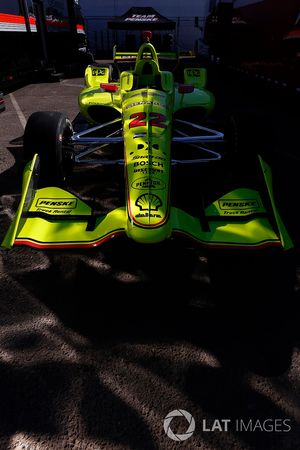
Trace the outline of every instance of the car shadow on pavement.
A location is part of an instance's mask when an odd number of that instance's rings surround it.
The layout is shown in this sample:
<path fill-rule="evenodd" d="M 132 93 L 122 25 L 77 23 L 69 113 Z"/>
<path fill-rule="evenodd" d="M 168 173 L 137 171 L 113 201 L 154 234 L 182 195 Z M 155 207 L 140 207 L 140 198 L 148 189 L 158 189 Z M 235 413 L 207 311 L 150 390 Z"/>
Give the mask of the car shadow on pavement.
<path fill-rule="evenodd" d="M 15 194 L 20 194 L 22 185 L 22 172 L 23 166 L 21 165 L 22 157 L 22 146 L 12 146 L 7 148 L 15 162 L 11 167 L 1 174 L 0 181 L 0 191 L 1 195 L 10 193 L 10 195 Z"/>
<path fill-rule="evenodd" d="M 39 272 L 38 279 L 34 270 L 14 275 L 14 279 L 52 310 L 70 327 L 96 342 L 114 338 L 132 339 L 183 338 L 200 345 L 211 340 L 223 342 L 228 337 L 243 345 L 243 363 L 251 370 L 266 376 L 284 373 L 290 366 L 292 349 L 296 338 L 295 310 L 296 306 L 295 297 L 296 267 L 294 253 L 283 255 L 275 252 L 244 254 L 237 252 L 210 252 L 207 258 L 190 247 L 172 242 L 155 246 L 143 246 L 121 239 L 106 244 L 100 249 L 86 251 L 47 252 L 50 267 Z"/>
<path fill-rule="evenodd" d="M 275 254 L 257 264 L 257 256 L 246 260 L 236 254 L 226 257 L 216 253 L 207 257 L 191 248 L 171 242 L 161 246 L 140 246 L 126 240 L 114 240 L 98 249 L 86 251 L 44 252 L 26 248 L 15 248 L 8 254 L 3 254 L 2 319 L 5 325 L 1 351 L 6 359 L 0 370 L 1 379 L 5 379 L 2 396 L 9 408 L 0 410 L 0 417 L 9 414 L 2 422 L 4 438 L 20 429 L 30 434 L 38 434 L 50 442 L 63 435 L 60 439 L 82 438 L 79 448 L 88 448 L 87 443 L 101 444 L 109 448 L 122 444 L 123 448 L 156 449 L 153 434 L 161 442 L 165 438 L 161 423 L 167 412 L 186 403 L 200 424 L 203 417 L 247 418 L 252 417 L 282 417 L 284 412 L 271 388 L 267 398 L 263 388 L 288 371 L 295 337 L 292 317 L 276 313 L 276 328 L 267 326 L 274 316 L 268 307 L 261 312 L 262 293 L 270 306 L 268 292 L 273 287 L 268 284 L 273 279 Z M 260 448 L 284 448 L 271 436 L 235 435 L 237 439 Z M 286 309 L 288 292 L 286 283 L 280 283 L 281 295 Z M 285 260 L 280 272 L 283 280 L 283 266 L 290 278 L 291 269 Z M 213 438 L 207 434 L 198 435 L 199 443 Z M 278 347 L 278 335 L 291 337 Z M 217 448 L 224 449 L 225 441 L 212 444 Z M 265 287 L 259 284 L 263 279 L 269 281 Z M 173 448 L 169 445 L 158 448 Z M 150 434 L 149 423 L 153 426 Z"/>

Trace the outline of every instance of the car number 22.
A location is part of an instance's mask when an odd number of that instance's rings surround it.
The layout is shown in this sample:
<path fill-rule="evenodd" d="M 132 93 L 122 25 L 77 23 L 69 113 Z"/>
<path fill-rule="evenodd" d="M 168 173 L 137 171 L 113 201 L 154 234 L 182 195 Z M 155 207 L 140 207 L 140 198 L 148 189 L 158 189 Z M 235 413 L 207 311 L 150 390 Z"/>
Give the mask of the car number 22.
<path fill-rule="evenodd" d="M 160 113 L 152 112 L 149 113 L 149 118 L 148 125 L 153 127 L 166 128 L 166 116 Z M 129 124 L 129 128 L 133 128 L 147 125 L 147 114 L 144 112 L 137 112 L 139 113 L 135 113 L 131 114 L 130 119 L 132 119 Z"/>

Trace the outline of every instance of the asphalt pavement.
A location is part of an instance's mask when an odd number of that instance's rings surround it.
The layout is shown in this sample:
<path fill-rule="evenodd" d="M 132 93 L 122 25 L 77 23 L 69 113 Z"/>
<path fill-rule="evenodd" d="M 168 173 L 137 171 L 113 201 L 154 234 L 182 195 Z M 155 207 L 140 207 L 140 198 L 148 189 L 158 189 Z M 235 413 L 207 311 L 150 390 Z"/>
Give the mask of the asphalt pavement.
<path fill-rule="evenodd" d="M 233 108 L 255 111 L 266 118 L 266 132 L 272 141 L 275 186 L 282 214 L 297 247 L 285 256 L 272 252 L 247 255 L 236 252 L 205 252 L 185 242 L 172 241 L 150 247 L 138 245 L 125 239 L 111 241 L 96 249 L 43 251 L 22 247 L 0 252 L 0 450 L 7 450 L 101 450 L 203 449 L 208 450 L 294 450 L 300 447 L 300 366 L 299 337 L 300 264 L 297 211 L 299 194 L 298 110 L 293 101 L 257 87 L 240 83 L 238 78 L 227 77 L 216 66 L 211 73 L 210 83 L 216 95 L 217 107 L 214 119 L 219 122 Z M 30 84 L 5 96 L 6 111 L 0 114 L 0 240 L 4 236 L 19 201 L 21 186 L 22 137 L 26 121 L 32 112 L 40 110 L 64 111 L 72 121 L 78 112 L 77 96 L 83 86 L 83 79 L 66 79 L 56 83 Z M 97 192 L 103 209 L 111 207 L 118 199 L 118 188 L 111 184 L 111 174 L 100 168 L 79 172 L 74 179 L 84 199 Z"/>

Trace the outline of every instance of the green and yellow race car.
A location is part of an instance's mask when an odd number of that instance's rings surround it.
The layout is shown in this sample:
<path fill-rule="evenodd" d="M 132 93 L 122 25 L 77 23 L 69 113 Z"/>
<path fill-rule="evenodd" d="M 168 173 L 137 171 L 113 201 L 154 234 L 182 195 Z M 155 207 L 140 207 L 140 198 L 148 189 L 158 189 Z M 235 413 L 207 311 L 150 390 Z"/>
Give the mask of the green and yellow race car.
<path fill-rule="evenodd" d="M 214 109 L 214 96 L 206 87 L 206 68 L 196 66 L 183 68 L 181 83 L 176 80 L 172 72 L 160 69 L 160 58 L 150 41 L 151 35 L 145 32 L 144 41 L 137 53 L 129 55 L 134 65 L 128 70 L 121 70 L 117 79 L 113 80 L 111 66 L 89 65 L 85 74 L 86 86 L 79 95 L 81 125 L 79 129 L 62 113 L 45 111 L 33 113 L 28 120 L 24 135 L 24 157 L 26 162 L 23 178 L 23 186 L 20 204 L 1 246 L 8 248 L 17 245 L 26 245 L 37 248 L 84 248 L 97 246 L 111 238 L 123 235 L 137 242 L 146 244 L 157 243 L 176 236 L 186 237 L 203 246 L 223 248 L 258 248 L 273 246 L 286 250 L 292 247 L 292 242 L 276 208 L 272 185 L 271 168 L 250 143 L 252 137 L 238 126 L 240 117 L 230 117 L 224 129 L 213 129 L 207 121 Z M 121 205 L 103 214 L 96 211 L 92 202 L 84 201 L 65 187 L 77 166 L 113 166 L 118 170 L 122 168 L 124 186 Z M 112 157 L 108 159 L 106 149 L 110 149 Z"/>

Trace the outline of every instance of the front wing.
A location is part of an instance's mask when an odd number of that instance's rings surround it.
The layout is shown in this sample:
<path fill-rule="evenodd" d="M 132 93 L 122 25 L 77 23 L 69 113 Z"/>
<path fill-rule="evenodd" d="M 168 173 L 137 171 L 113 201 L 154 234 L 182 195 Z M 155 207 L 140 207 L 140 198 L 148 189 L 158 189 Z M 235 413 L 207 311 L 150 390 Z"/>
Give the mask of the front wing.
<path fill-rule="evenodd" d="M 21 200 L 13 221 L 2 243 L 2 247 L 9 249 L 15 245 L 25 245 L 37 248 L 47 249 L 56 248 L 87 248 L 97 246 L 114 237 L 128 234 L 128 228 L 132 226 L 127 215 L 126 207 L 120 207 L 102 216 L 94 215 L 91 207 L 73 194 L 65 190 L 55 187 L 48 187 L 40 189 L 34 189 L 34 182 L 38 166 L 38 155 L 24 169 Z M 191 238 L 194 242 L 204 246 L 222 248 L 261 248 L 266 246 L 279 247 L 285 250 L 290 249 L 293 245 L 288 233 L 280 217 L 274 202 L 272 187 L 271 171 L 267 164 L 261 159 L 271 213 L 265 209 L 259 192 L 251 189 L 236 189 L 220 197 L 205 209 L 204 220 L 194 217 L 178 208 L 171 207 L 169 220 L 171 225 L 171 237 L 180 235 Z M 144 237 L 143 242 L 148 243 L 156 242 L 152 239 L 151 229 L 143 229 Z"/>

